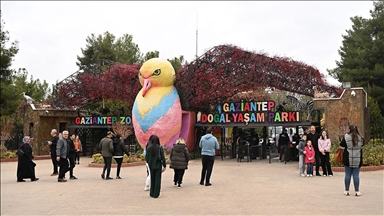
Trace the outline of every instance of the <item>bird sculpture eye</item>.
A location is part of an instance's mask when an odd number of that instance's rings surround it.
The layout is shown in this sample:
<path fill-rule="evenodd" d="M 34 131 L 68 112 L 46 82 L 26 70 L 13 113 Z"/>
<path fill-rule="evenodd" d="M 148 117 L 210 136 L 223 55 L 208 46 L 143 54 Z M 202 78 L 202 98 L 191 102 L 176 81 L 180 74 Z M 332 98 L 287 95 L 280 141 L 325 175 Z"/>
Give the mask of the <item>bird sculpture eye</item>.
<path fill-rule="evenodd" d="M 141 72 L 139 72 L 139 76 L 142 76 Z"/>
<path fill-rule="evenodd" d="M 161 69 L 158 69 L 154 71 L 153 74 L 153 75 L 157 76 L 161 74 Z"/>

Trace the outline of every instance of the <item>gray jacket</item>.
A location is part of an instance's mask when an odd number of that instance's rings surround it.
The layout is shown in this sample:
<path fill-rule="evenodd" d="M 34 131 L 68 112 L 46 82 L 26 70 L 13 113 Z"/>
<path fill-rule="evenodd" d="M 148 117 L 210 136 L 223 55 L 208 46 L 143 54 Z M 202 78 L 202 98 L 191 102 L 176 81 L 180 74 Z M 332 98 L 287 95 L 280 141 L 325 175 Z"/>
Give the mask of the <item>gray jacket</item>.
<path fill-rule="evenodd" d="M 66 158 L 67 158 L 69 150 L 67 139 L 66 141 L 64 138 L 60 138 L 57 143 L 56 149 L 56 153 L 57 157 Z"/>
<path fill-rule="evenodd" d="M 352 137 L 352 136 L 348 134 L 346 135 L 345 135 L 343 140 L 341 141 L 340 146 L 345 147 L 344 153 L 343 156 L 343 162 L 345 166 L 353 168 L 357 168 L 362 166 L 362 153 L 363 139 L 359 134 L 358 137 L 358 141 L 356 146 L 353 146 Z"/>
<path fill-rule="evenodd" d="M 113 140 L 110 138 L 106 137 L 102 139 L 99 144 L 99 148 L 103 157 L 112 157 L 114 150 L 113 144 Z"/>

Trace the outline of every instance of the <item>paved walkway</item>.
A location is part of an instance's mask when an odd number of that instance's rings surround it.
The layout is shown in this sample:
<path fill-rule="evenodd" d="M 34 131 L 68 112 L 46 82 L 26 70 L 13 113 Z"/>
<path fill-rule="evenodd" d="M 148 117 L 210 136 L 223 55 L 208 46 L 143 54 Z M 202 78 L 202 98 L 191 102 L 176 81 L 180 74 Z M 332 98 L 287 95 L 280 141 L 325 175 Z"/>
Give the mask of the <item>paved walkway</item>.
<path fill-rule="evenodd" d="M 113 180 L 107 181 L 100 178 L 101 168 L 94 168 L 86 166 L 92 158 L 81 158 L 81 164 L 76 167 L 74 172 L 79 180 L 69 180 L 65 183 L 58 183 L 56 177 L 50 177 L 52 167 L 50 160 L 36 160 L 36 173 L 40 180 L 35 182 L 16 183 L 16 172 L 17 162 L 1 162 L 1 215 L 149 215 L 384 215 L 383 183 L 384 171 L 360 172 L 360 186 L 363 196 L 359 197 L 352 196 L 346 197 L 342 194 L 344 189 L 343 185 L 344 173 L 340 172 L 335 172 L 333 177 L 299 177 L 296 161 L 285 164 L 274 161 L 270 164 L 265 160 L 254 160 L 250 163 L 244 162 L 240 163 L 233 159 L 227 159 L 223 161 L 217 156 L 211 180 L 212 186 L 208 187 L 199 185 L 201 166 L 200 160 L 193 160 L 185 174 L 182 188 L 178 189 L 173 186 L 173 170 L 168 168 L 163 175 L 161 197 L 157 199 L 149 197 L 149 192 L 143 190 L 146 173 L 145 166 L 123 167 L 121 173 L 122 180 Z M 117 169 L 112 169 L 113 178 Z"/>

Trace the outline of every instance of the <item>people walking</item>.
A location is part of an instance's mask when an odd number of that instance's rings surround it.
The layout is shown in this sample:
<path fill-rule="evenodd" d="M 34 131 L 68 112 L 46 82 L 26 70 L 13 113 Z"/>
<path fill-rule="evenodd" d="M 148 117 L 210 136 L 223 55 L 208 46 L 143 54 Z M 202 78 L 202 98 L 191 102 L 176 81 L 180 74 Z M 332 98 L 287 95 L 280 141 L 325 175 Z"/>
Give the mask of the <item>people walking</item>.
<path fill-rule="evenodd" d="M 148 191 L 150 190 L 151 178 L 150 173 L 150 169 L 147 162 L 146 161 L 146 165 L 147 175 L 145 185 L 144 191 Z M 154 139 L 155 135 L 151 135 L 143 151 L 143 155 L 145 159 L 146 155 L 146 150 L 148 146 L 148 143 L 152 143 L 153 141 L 153 137 Z"/>
<path fill-rule="evenodd" d="M 58 162 L 56 160 L 56 151 L 57 143 L 59 139 L 56 129 L 52 129 L 50 135 L 51 133 L 52 138 L 49 142 L 48 140 L 48 144 L 50 147 L 50 154 L 52 162 L 53 168 L 53 174 L 52 172 L 51 176 L 55 176 L 58 175 Z"/>
<path fill-rule="evenodd" d="M 330 157 L 331 141 L 328 137 L 328 135 L 326 131 L 324 129 L 321 133 L 321 135 L 318 141 L 318 145 L 321 158 L 323 174 L 323 176 L 333 176 L 333 174 L 330 163 Z"/>
<path fill-rule="evenodd" d="M 30 142 L 31 138 L 29 136 L 25 136 L 23 139 L 23 143 L 20 147 L 19 150 L 25 153 L 23 155 L 19 155 L 18 159 L 17 170 L 17 182 L 25 182 L 24 178 L 30 178 L 32 182 L 33 181 L 36 181 L 40 179 L 36 177 L 35 172 L 35 168 L 36 164 L 32 161 L 33 157 L 32 152 L 32 147 L 30 146 Z"/>
<path fill-rule="evenodd" d="M 211 176 L 213 168 L 215 157 L 215 150 L 220 148 L 219 144 L 218 143 L 217 138 L 212 135 L 212 131 L 209 127 L 206 131 L 206 135 L 202 136 L 199 145 L 200 149 L 201 147 L 202 165 L 202 170 L 201 174 L 200 185 L 204 185 L 204 179 L 205 181 L 205 186 L 210 186 L 212 185 L 210 181 Z"/>
<path fill-rule="evenodd" d="M 69 154 L 69 150 L 68 139 L 69 132 L 67 131 L 63 131 L 62 134 L 62 138 L 59 139 L 57 144 L 56 153 L 57 156 L 56 159 L 58 161 L 59 165 L 59 169 L 58 182 L 65 182 L 67 181 L 65 177 L 66 172 L 68 172 L 69 168 L 68 158 Z"/>
<path fill-rule="evenodd" d="M 74 142 L 76 137 L 75 134 L 72 134 L 70 137 L 69 141 L 68 139 L 69 153 L 68 158 L 70 167 L 69 165 L 70 178 L 71 180 L 75 180 L 78 178 L 73 175 L 73 171 L 76 165 L 75 161 L 76 155 L 76 150 Z"/>
<path fill-rule="evenodd" d="M 170 168 L 174 169 L 174 177 L 173 182 L 174 180 L 174 186 L 176 186 L 181 189 L 181 186 L 184 174 L 186 169 L 188 169 L 188 163 L 190 159 L 189 151 L 188 150 L 186 146 L 186 144 L 183 138 L 179 138 L 176 142 L 176 143 L 173 147 L 170 154 L 171 163 L 170 164 Z"/>
<path fill-rule="evenodd" d="M 82 149 L 82 144 L 80 139 L 78 135 L 76 135 L 74 143 L 75 145 L 75 151 L 76 149 L 75 156 L 75 164 L 77 160 L 77 164 L 80 164 L 80 152 L 84 151 Z"/>
<path fill-rule="evenodd" d="M 104 160 L 104 167 L 101 176 L 102 179 L 105 179 L 107 180 L 114 179 L 110 177 L 111 166 L 112 162 L 112 156 L 114 151 L 113 144 L 113 140 L 110 138 L 112 138 L 114 134 L 110 131 L 108 131 L 107 134 L 107 136 L 102 139 L 99 144 L 99 148 L 101 152 L 102 156 Z M 107 171 L 107 175 L 105 177 L 105 171 Z"/>
<path fill-rule="evenodd" d="M 150 190 L 150 196 L 154 198 L 156 198 L 160 197 L 161 181 L 162 174 L 166 169 L 166 163 L 163 149 L 160 145 L 160 141 L 157 135 L 152 135 L 148 144 L 146 148 L 146 154 L 145 158 L 150 170 L 151 181 Z"/>
<path fill-rule="evenodd" d="M 359 176 L 360 168 L 362 165 L 363 158 L 362 157 L 362 147 L 364 143 L 363 137 L 358 133 L 358 128 L 354 125 L 349 125 L 349 134 L 345 135 L 340 144 L 340 146 L 344 147 L 343 161 L 345 172 L 345 176 L 344 180 L 345 188 L 344 195 L 349 196 L 349 189 L 351 180 L 351 176 L 353 176 L 354 187 L 355 191 L 355 196 L 360 196 L 362 195 L 359 189 L 360 178 Z"/>
<path fill-rule="evenodd" d="M 116 134 L 116 136 L 113 142 L 114 149 L 113 156 L 117 164 L 116 180 L 117 179 L 122 179 L 120 176 L 120 172 L 124 155 L 124 153 L 128 155 L 126 156 L 129 156 L 129 153 L 126 148 L 123 140 L 121 136 L 121 134 Z"/>
<path fill-rule="evenodd" d="M 286 154 L 285 153 L 288 147 L 288 143 L 290 142 L 290 139 L 287 133 L 287 130 L 288 129 L 284 128 L 282 133 L 279 135 L 278 144 L 280 151 L 279 161 L 282 162 L 284 161 L 286 164 L 288 158 L 286 158 Z M 284 160 L 283 159 L 284 157 Z"/>

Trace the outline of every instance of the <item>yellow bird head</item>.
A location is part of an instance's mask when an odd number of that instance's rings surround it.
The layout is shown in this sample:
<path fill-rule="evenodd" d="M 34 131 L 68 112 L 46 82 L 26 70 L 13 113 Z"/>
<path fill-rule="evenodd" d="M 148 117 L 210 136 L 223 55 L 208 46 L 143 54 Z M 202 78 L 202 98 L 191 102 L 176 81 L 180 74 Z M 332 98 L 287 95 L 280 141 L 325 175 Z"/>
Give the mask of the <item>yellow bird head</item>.
<path fill-rule="evenodd" d="M 175 78 L 175 71 L 173 67 L 170 62 L 164 59 L 157 58 L 153 58 L 148 60 L 141 66 L 139 73 L 139 77 L 140 83 L 143 87 L 142 96 L 144 97 L 148 90 L 152 87 L 162 87 L 173 86 Z"/>

